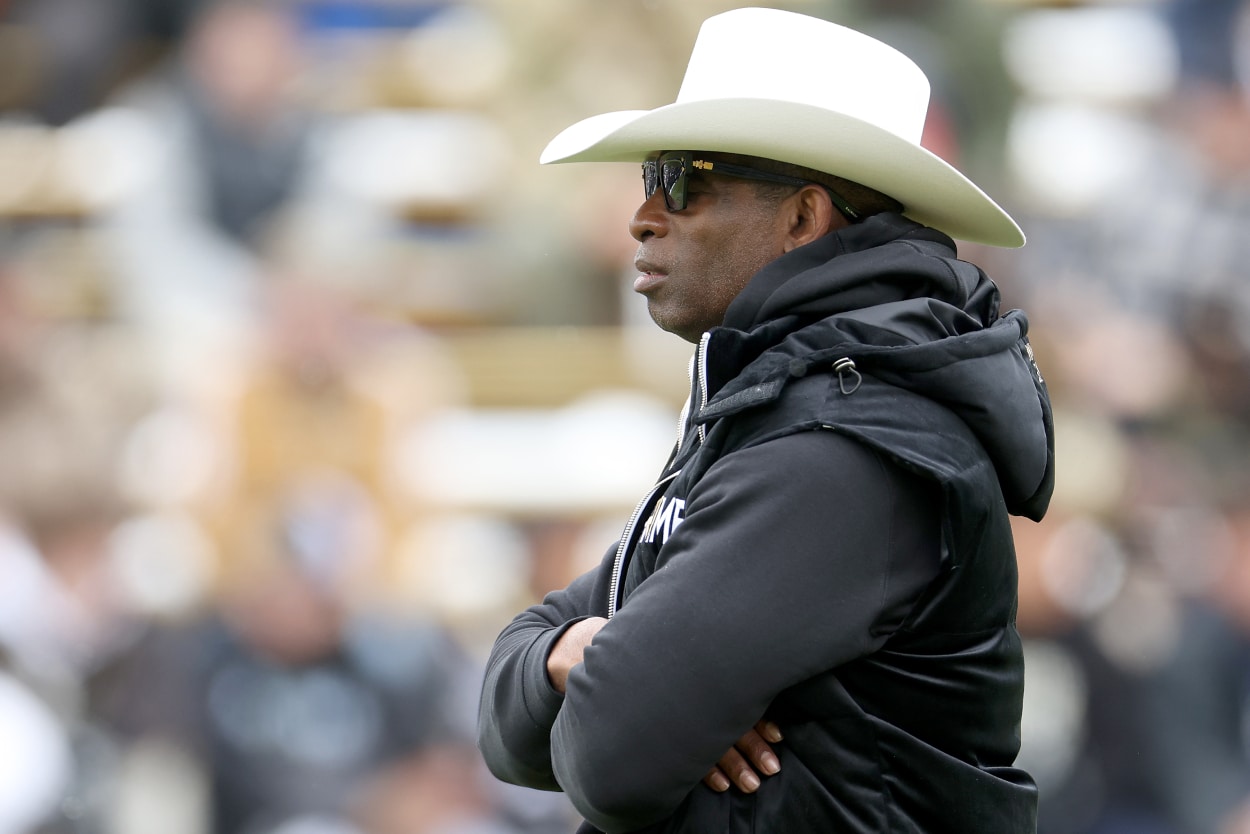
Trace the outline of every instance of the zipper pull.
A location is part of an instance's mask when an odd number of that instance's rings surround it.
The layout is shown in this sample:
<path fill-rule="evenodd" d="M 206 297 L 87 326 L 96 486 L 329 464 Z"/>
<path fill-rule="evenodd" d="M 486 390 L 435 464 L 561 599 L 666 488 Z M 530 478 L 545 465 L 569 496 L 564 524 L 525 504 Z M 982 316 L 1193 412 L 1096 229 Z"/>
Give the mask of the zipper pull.
<path fill-rule="evenodd" d="M 839 390 L 845 395 L 850 395 L 857 391 L 862 383 L 862 377 L 856 368 L 855 362 L 848 357 L 844 357 L 833 363 L 833 370 L 837 373 L 839 382 Z M 848 391 L 846 375 L 848 374 L 853 376 L 853 384 Z"/>

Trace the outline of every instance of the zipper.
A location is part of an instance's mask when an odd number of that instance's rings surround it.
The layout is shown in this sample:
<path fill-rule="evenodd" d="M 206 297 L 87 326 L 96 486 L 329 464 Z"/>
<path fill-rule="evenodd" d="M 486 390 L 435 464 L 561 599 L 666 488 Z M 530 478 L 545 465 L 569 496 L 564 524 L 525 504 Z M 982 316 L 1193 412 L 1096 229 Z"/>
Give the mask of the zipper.
<path fill-rule="evenodd" d="M 660 479 L 643 497 L 633 512 L 618 544 L 609 589 L 608 618 L 613 617 L 619 606 L 623 577 L 630 545 L 640 518 L 660 490 L 681 473 L 680 469 Z M 709 331 L 703 333 L 691 362 L 690 371 L 692 390 L 679 419 L 678 437 L 673 459 L 677 459 L 681 452 L 688 421 L 695 411 L 694 404 L 697 399 L 699 411 L 707 405 L 707 351 L 711 335 Z M 701 445 L 706 440 L 706 426 L 701 424 L 697 428 L 698 441 Z"/>
<path fill-rule="evenodd" d="M 708 404 L 707 358 L 708 348 L 712 332 L 708 331 L 703 333 L 696 351 L 694 359 L 694 370 L 698 377 L 694 380 L 699 398 L 699 408 L 700 412 Z M 700 423 L 697 430 L 701 444 L 706 440 L 706 424 Z"/>
<path fill-rule="evenodd" d="M 634 510 L 621 536 L 615 556 L 613 570 L 610 583 L 607 618 L 612 618 L 617 610 L 627 554 L 639 520 L 658 492 L 677 476 L 682 470 L 678 470 L 659 480 L 644 496 Z"/>
<path fill-rule="evenodd" d="M 676 449 L 677 456 L 681 453 L 687 429 L 688 422 L 697 402 L 699 409 L 707 405 L 707 385 L 706 355 L 710 339 L 710 331 L 703 334 L 688 367 L 688 375 L 690 379 L 690 393 L 680 413 Z M 698 430 L 700 442 L 706 440 L 706 430 L 701 424 Z"/>

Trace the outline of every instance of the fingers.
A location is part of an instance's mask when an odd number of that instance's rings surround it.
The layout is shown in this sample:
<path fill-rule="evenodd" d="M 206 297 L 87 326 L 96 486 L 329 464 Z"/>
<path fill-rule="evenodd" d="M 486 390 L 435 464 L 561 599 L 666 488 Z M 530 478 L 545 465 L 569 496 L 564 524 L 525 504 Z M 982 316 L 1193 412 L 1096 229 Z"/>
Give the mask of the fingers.
<path fill-rule="evenodd" d="M 771 775 L 780 771 L 780 762 L 770 744 L 783 740 L 779 729 L 772 721 L 761 721 L 739 739 L 703 780 L 708 787 L 718 792 L 724 792 L 734 785 L 746 793 L 752 793 L 760 787 L 760 775 Z"/>
<path fill-rule="evenodd" d="M 718 793 L 726 791 L 732 785 L 727 776 L 718 767 L 714 767 L 702 781 L 707 786 Z"/>
<path fill-rule="evenodd" d="M 783 737 L 777 724 L 768 720 L 762 720 L 756 724 L 754 729 L 767 741 L 771 743 L 776 743 L 782 741 Z"/>
<path fill-rule="evenodd" d="M 703 781 L 715 790 L 722 792 L 728 789 L 731 784 L 745 793 L 752 793 L 760 787 L 760 777 L 738 750 L 732 747 L 718 762 L 716 766 Z"/>
<path fill-rule="evenodd" d="M 761 721 L 738 741 L 735 746 L 758 772 L 770 776 L 780 770 L 780 762 L 769 742 L 778 742 L 782 739 L 779 729 L 773 722 Z"/>

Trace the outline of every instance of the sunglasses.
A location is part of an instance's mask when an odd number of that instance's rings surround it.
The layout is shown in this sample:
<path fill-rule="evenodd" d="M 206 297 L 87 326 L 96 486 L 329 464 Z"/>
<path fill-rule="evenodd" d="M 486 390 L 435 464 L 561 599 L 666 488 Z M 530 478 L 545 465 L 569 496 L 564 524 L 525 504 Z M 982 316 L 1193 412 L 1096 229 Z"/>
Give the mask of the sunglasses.
<path fill-rule="evenodd" d="M 649 199 L 660 188 L 668 211 L 677 212 L 686 209 L 688 176 L 692 169 L 739 178 L 799 186 L 811 184 L 819 185 L 829 193 L 834 205 L 849 221 L 854 222 L 860 219 L 860 214 L 843 198 L 829 187 L 811 181 L 724 162 L 698 159 L 689 151 L 668 151 L 642 163 L 645 199 Z"/>

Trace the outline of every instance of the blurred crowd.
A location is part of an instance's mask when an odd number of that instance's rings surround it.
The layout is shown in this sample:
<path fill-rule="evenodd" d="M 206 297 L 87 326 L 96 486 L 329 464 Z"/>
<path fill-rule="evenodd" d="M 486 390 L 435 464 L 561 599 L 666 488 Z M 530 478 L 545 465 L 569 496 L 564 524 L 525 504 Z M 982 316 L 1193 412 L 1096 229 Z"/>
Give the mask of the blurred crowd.
<path fill-rule="evenodd" d="M 702 18 L 744 3 L 705 0 L 0 0 L 0 834 L 554 834 L 572 829 L 563 797 L 502 786 L 484 773 L 472 743 L 483 652 L 512 612 L 596 562 L 668 450 L 685 386 L 686 345 L 652 327 L 628 288 L 633 247 L 624 224 L 640 196 L 633 166 L 537 166 L 538 151 L 557 130 L 587 114 L 670 102 Z M 1022 222 L 1030 242 L 1018 252 L 961 247 L 999 280 L 1007 307 L 1024 307 L 1055 405 L 1059 481 L 1049 517 L 1017 526 L 1027 683 L 1021 759 L 1041 785 L 1040 834 L 1247 834 L 1250 830 L 1250 68 L 1250 4 L 1240 0 L 1136 0 L 1047 3 L 1001 0 L 799 0 L 773 5 L 856 25 L 911 54 L 935 82 L 926 145 L 978 180 Z"/>

